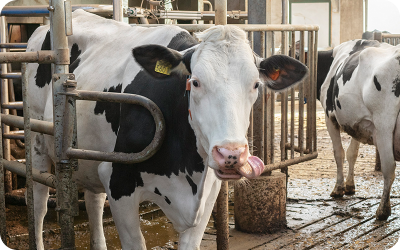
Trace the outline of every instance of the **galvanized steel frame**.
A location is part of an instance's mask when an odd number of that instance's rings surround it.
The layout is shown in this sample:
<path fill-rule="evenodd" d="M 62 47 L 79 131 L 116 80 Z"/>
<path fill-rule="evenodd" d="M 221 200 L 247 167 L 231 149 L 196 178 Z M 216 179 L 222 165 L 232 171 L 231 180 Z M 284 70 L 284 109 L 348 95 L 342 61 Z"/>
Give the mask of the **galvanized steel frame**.
<path fill-rule="evenodd" d="M 162 114 L 158 107 L 150 100 L 144 97 L 135 95 L 84 91 L 75 90 L 76 84 L 74 75 L 69 73 L 69 53 L 67 35 L 72 35 L 72 26 L 71 5 L 69 1 L 59 0 L 50 0 L 48 9 L 50 13 L 50 35 L 52 44 L 51 51 L 25 52 L 17 53 L 5 52 L 4 48 L 16 47 L 2 40 L 1 45 L 0 62 L 2 66 L 2 93 L 8 93 L 6 79 L 20 77 L 22 74 L 23 92 L 23 102 L 24 118 L 5 114 L 1 114 L 0 123 L 7 125 L 23 128 L 25 137 L 19 132 L 11 133 L 3 128 L 0 132 L 3 138 L 25 138 L 26 164 L 11 161 L 3 158 L 3 152 L 0 153 L 0 215 L 0 233 L 2 240 L 6 244 L 5 200 L 4 179 L 4 168 L 17 173 L 27 178 L 27 196 L 30 249 L 36 249 L 33 209 L 33 180 L 51 187 L 55 187 L 57 192 L 57 204 L 58 218 L 61 229 L 61 249 L 75 249 L 75 244 L 73 222 L 73 217 L 78 215 L 77 185 L 72 181 L 72 174 L 77 168 L 77 158 L 128 163 L 136 163 L 147 159 L 154 155 L 161 145 L 165 134 L 165 126 Z M 148 147 L 140 153 L 134 154 L 100 152 L 90 151 L 90 155 L 84 150 L 74 149 L 77 143 L 76 118 L 76 99 L 85 100 L 121 102 L 144 106 L 153 116 L 156 123 L 156 136 Z M 25 72 L 27 62 L 53 63 L 52 89 L 53 93 L 53 113 L 54 123 L 30 119 L 28 97 L 28 80 Z M 55 155 L 55 175 L 44 173 L 32 168 L 31 157 L 31 139 L 30 134 L 31 130 L 36 132 L 54 135 Z M 8 62 L 23 62 L 21 75 L 7 73 L 7 66 Z M 6 95 L 2 97 L 2 109 L 20 107 L 20 103 L 9 103 Z M 5 34 L 5 20 L 3 15 L 2 20 L 2 30 Z M 4 146 L 0 137 L 0 147 Z M 18 43 L 17 47 L 25 46 Z"/>

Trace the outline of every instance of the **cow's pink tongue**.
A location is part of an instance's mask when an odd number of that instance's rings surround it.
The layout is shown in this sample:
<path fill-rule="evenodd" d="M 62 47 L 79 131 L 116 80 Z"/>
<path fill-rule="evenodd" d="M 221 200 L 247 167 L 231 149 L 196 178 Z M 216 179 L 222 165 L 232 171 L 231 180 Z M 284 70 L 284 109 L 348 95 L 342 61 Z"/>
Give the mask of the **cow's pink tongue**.
<path fill-rule="evenodd" d="M 262 160 L 259 158 L 255 156 L 250 156 L 247 163 L 238 169 L 239 173 L 243 176 L 249 179 L 255 178 L 262 174 L 264 172 L 265 166 Z"/>

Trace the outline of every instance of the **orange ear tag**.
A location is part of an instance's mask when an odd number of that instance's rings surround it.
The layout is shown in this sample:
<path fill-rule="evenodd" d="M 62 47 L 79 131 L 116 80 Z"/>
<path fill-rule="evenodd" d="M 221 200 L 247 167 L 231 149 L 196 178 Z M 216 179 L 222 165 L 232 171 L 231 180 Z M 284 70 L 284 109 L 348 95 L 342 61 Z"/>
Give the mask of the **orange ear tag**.
<path fill-rule="evenodd" d="M 189 80 L 191 79 L 189 78 L 187 78 L 186 85 L 186 91 L 190 91 L 191 89 L 191 85 Z"/>
<path fill-rule="evenodd" d="M 270 74 L 269 73 L 269 77 L 274 81 L 278 79 L 276 78 L 278 78 L 280 74 L 280 70 L 278 69 L 279 70 L 274 70 L 276 71 Z"/>
<path fill-rule="evenodd" d="M 188 109 L 189 115 L 192 121 L 192 116 L 190 108 L 190 95 L 191 85 L 189 80 L 191 79 L 189 78 L 187 78 L 186 85 L 186 93 L 188 93 Z"/>

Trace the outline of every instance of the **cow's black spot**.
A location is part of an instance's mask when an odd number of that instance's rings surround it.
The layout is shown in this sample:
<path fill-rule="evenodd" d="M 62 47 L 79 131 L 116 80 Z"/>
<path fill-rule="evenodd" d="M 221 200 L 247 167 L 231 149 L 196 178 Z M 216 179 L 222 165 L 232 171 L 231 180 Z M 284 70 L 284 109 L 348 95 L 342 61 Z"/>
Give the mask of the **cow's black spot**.
<path fill-rule="evenodd" d="M 186 175 L 186 178 L 190 186 L 191 186 L 193 195 L 195 195 L 197 192 L 197 187 L 196 183 L 194 183 L 192 179 L 191 180 L 190 176 Z"/>
<path fill-rule="evenodd" d="M 165 197 L 164 197 L 166 202 L 167 202 L 170 206 L 171 202 L 166 195 Z"/>
<path fill-rule="evenodd" d="M 39 64 L 36 74 L 35 79 L 36 84 L 39 88 L 43 88 L 46 84 L 50 84 L 51 80 L 51 64 Z M 48 31 L 44 40 L 41 47 L 41 50 L 51 50 L 50 37 L 50 31 Z"/>
<path fill-rule="evenodd" d="M 336 106 L 340 109 L 341 109 L 341 105 L 339 101 L 340 100 L 336 100 Z"/>
<path fill-rule="evenodd" d="M 46 84 L 50 84 L 51 80 L 51 65 L 49 64 L 39 64 L 35 78 L 36 80 L 36 84 L 39 88 L 43 88 Z M 81 53 L 81 51 L 76 43 L 72 46 L 71 50 L 70 61 L 69 73 L 73 73 L 74 70 L 79 66 L 80 60 L 79 58 L 78 58 Z M 50 37 L 50 32 L 48 31 L 45 38 L 41 48 L 41 50 L 51 50 Z"/>
<path fill-rule="evenodd" d="M 350 56 L 344 61 L 342 69 L 339 72 L 336 77 L 338 79 L 341 77 L 339 76 L 343 76 L 343 85 L 345 85 L 347 81 L 349 81 L 354 71 L 357 68 L 359 61 L 360 50 Z"/>
<path fill-rule="evenodd" d="M 323 84 L 325 81 L 326 77 L 329 72 L 334 58 L 333 57 L 333 50 L 328 50 L 330 51 L 319 51 L 318 54 L 318 65 L 317 84 L 317 99 L 320 100 L 321 88 Z"/>
<path fill-rule="evenodd" d="M 393 82 L 392 92 L 394 93 L 396 97 L 399 97 L 400 95 L 400 79 L 398 75 Z"/>
<path fill-rule="evenodd" d="M 79 66 L 80 60 L 80 58 L 78 58 L 81 53 L 81 50 L 79 50 L 78 44 L 74 43 L 71 49 L 70 63 L 69 72 L 69 73 L 73 73 L 75 69 Z"/>
<path fill-rule="evenodd" d="M 331 79 L 329 87 L 327 92 L 326 101 L 326 114 L 329 118 L 329 111 L 332 112 L 336 109 L 335 98 L 336 100 L 339 94 L 339 86 L 337 82 L 338 78 L 338 72 L 341 67 L 342 63 L 337 69 L 335 74 Z"/>
<path fill-rule="evenodd" d="M 374 78 L 374 83 L 376 87 L 377 90 L 380 91 L 381 91 L 381 86 L 376 77 L 375 75 Z"/>
<path fill-rule="evenodd" d="M 359 51 L 361 51 L 368 47 L 380 47 L 380 43 L 378 41 L 374 40 L 358 40 L 354 46 L 353 45 L 352 51 L 348 54 L 351 55 Z"/>
<path fill-rule="evenodd" d="M 327 91 L 326 100 L 326 114 L 329 118 L 329 110 L 331 113 L 334 109 L 333 96 L 333 91 L 335 82 L 335 78 L 334 75 L 331 79 L 330 84 Z"/>
<path fill-rule="evenodd" d="M 198 44 L 197 40 L 187 32 L 186 31 L 182 31 L 174 36 L 171 40 L 167 47 L 178 51 L 182 51 L 194 46 L 194 45 Z"/>
<path fill-rule="evenodd" d="M 196 138 L 192 129 L 188 121 L 188 106 L 187 97 L 184 97 L 186 77 L 171 76 L 163 79 L 156 79 L 152 77 L 146 72 L 142 70 L 135 77 L 129 85 L 124 89 L 124 93 L 138 94 L 146 97 L 153 101 L 159 107 L 163 114 L 166 125 L 166 133 L 164 141 L 161 147 L 154 156 L 143 162 L 131 165 L 116 163 L 111 164 L 113 168 L 110 180 L 110 186 L 111 196 L 117 200 L 124 196 L 130 196 L 138 186 L 143 186 L 143 181 L 141 176 L 141 172 L 169 177 L 180 173 L 187 173 L 190 177 L 195 172 L 204 172 L 204 165 L 200 156 L 197 152 L 196 142 Z M 137 105 L 125 104 L 121 104 L 120 119 L 120 125 L 114 150 L 116 152 L 134 153 L 142 151 L 152 140 L 155 132 L 155 126 L 153 118 L 147 109 Z M 169 48 L 179 50 L 185 50 L 197 43 L 187 32 L 183 32 L 174 37 L 168 46 Z M 183 42 L 178 40 L 183 38 Z"/>
<path fill-rule="evenodd" d="M 96 115 L 103 114 L 105 111 L 105 116 L 108 123 L 111 123 L 111 127 L 113 131 L 117 135 L 118 130 L 119 126 L 120 114 L 120 103 L 110 102 L 101 102 L 97 101 L 95 107 L 94 112 Z M 115 87 L 111 87 L 107 90 L 106 88 L 103 92 L 114 92 L 121 93 L 122 88 L 122 84 L 119 84 Z"/>
<path fill-rule="evenodd" d="M 183 56 L 182 60 L 186 67 L 190 74 L 191 72 L 192 74 L 191 69 L 191 60 L 192 56 L 195 51 L 195 49 L 190 49 L 190 50 L 186 52 Z"/>
<path fill-rule="evenodd" d="M 159 188 L 155 188 L 155 189 L 154 193 L 160 196 L 162 196 L 162 195 L 158 189 Z"/>

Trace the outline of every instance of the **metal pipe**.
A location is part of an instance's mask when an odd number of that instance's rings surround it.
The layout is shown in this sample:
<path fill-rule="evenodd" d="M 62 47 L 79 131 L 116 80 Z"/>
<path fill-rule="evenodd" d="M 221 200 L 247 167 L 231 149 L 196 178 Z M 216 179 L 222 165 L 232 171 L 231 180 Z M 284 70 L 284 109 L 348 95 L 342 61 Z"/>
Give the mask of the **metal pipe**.
<path fill-rule="evenodd" d="M 63 92 L 64 88 L 62 81 L 65 77 L 69 77 L 69 54 L 68 43 L 66 35 L 66 28 L 72 20 L 68 18 L 71 15 L 65 15 L 64 0 L 50 0 L 50 6 L 53 11 L 50 11 L 50 17 L 51 21 L 50 28 L 50 33 L 52 44 L 52 50 L 64 52 L 65 53 L 57 53 L 57 57 L 53 69 L 54 69 L 52 89 L 53 93 L 54 140 L 55 174 L 58 183 L 56 188 L 58 219 L 61 229 L 61 249 L 75 249 L 74 218 L 76 211 L 74 208 L 77 204 L 77 199 L 76 184 L 72 182 L 72 172 L 75 170 L 70 162 L 66 163 L 62 162 L 63 156 L 67 147 L 65 138 L 68 134 L 70 124 L 68 122 L 71 115 L 69 107 L 66 96 L 60 95 L 59 92 Z"/>
<path fill-rule="evenodd" d="M 271 162 L 269 163 L 274 163 L 275 149 L 274 139 L 275 135 L 275 93 L 272 91 L 270 91 L 271 95 L 270 97 L 271 99 L 271 110 L 270 114 L 271 126 L 271 140 L 267 141 L 270 143 L 270 148 Z M 271 32 L 271 55 L 275 55 L 275 31 Z"/>
<path fill-rule="evenodd" d="M 55 61 L 56 53 L 53 51 L 38 51 L 36 52 L 6 52 L 0 53 L 0 63 L 25 62 L 36 63 L 54 63 Z"/>
<path fill-rule="evenodd" d="M 300 149 L 300 156 L 302 157 L 304 153 L 303 154 L 304 140 L 304 81 L 299 84 L 299 95 L 298 93 L 299 99 L 299 116 L 298 137 L 298 146 Z M 304 46 L 305 46 L 304 39 L 305 41 L 304 31 L 300 31 L 299 58 L 299 60 L 303 63 L 305 63 L 305 55 Z"/>
<path fill-rule="evenodd" d="M 121 0 L 113 0 L 113 19 L 120 22 L 123 22 L 124 13 L 123 12 L 123 1 Z"/>
<path fill-rule="evenodd" d="M 287 15 L 288 7 L 287 0 L 282 0 L 282 24 L 287 24 L 288 22 L 287 16 L 289 15 Z"/>
<path fill-rule="evenodd" d="M 1 73 L 0 76 L 1 79 L 20 79 L 21 77 L 21 73 L 15 72 L 13 73 Z"/>
<path fill-rule="evenodd" d="M 300 157 L 293 159 L 289 159 L 283 162 L 279 162 L 267 165 L 265 167 L 264 173 L 269 172 L 274 170 L 279 169 L 285 168 L 289 166 L 314 159 L 318 157 L 318 152 L 313 152 L 313 153 Z"/>
<path fill-rule="evenodd" d="M 50 135 L 54 135 L 53 124 L 52 122 L 42 121 L 43 120 L 30 119 L 31 126 L 31 130 L 37 132 L 46 134 Z M 1 114 L 1 122 L 7 125 L 12 126 L 19 128 L 23 128 L 24 127 L 24 123 L 23 118 L 18 116 Z"/>
<path fill-rule="evenodd" d="M 165 122 L 161 111 L 156 104 L 149 99 L 140 95 L 116 93 L 90 91 L 76 90 L 69 93 L 63 93 L 79 100 L 86 100 L 108 102 L 112 102 L 127 103 L 136 105 L 140 105 L 149 110 L 153 117 L 156 125 L 156 129 L 154 137 L 151 143 L 142 151 L 138 153 L 105 152 L 94 151 L 88 150 L 68 148 L 66 152 L 68 158 L 85 159 L 103 161 L 120 162 L 118 163 L 131 164 L 141 162 L 148 159 L 156 153 L 161 146 L 165 135 Z"/>
<path fill-rule="evenodd" d="M 27 45 L 27 43 L 0 43 L 0 48 L 21 48 L 26 49 Z"/>
<path fill-rule="evenodd" d="M 313 90 L 312 86 L 313 82 L 313 77 L 310 73 L 307 79 L 308 86 L 307 91 L 307 119 L 306 140 L 306 148 L 312 151 L 312 136 L 313 116 L 312 112 L 313 110 L 312 106 L 313 104 L 311 103 L 315 102 L 315 98 L 313 98 Z M 308 55 L 307 65 L 308 67 L 312 72 L 313 68 L 313 64 L 314 62 L 313 57 L 314 49 L 313 45 L 314 35 L 312 31 L 308 31 Z"/>
<path fill-rule="evenodd" d="M 30 111 L 28 95 L 28 76 L 26 72 L 27 63 L 21 63 L 22 83 L 23 106 L 24 118 L 24 130 L 25 140 L 26 178 L 26 184 L 27 190 L 26 194 L 28 214 L 28 221 L 29 241 L 29 245 L 32 250 L 36 249 L 35 224 L 34 208 L 33 185 L 32 162 L 31 139 Z"/>
<path fill-rule="evenodd" d="M 56 188 L 56 180 L 55 175 L 45 172 L 40 171 L 35 168 L 32 168 L 32 173 L 33 179 L 34 181 L 53 188 Z M 1 162 L 5 169 L 24 177 L 26 176 L 26 165 L 22 163 L 20 163 L 16 161 L 8 161 L 3 159 Z M 0 219 L 1 221 L 1 217 L 5 217 L 0 215 Z M 1 175 L 0 178 L 1 180 Z"/>
<path fill-rule="evenodd" d="M 314 116 L 313 123 L 313 151 L 317 151 L 317 135 L 316 128 L 317 124 L 316 120 L 317 120 L 316 116 L 317 90 L 317 76 L 318 54 L 318 31 L 315 31 L 314 50 L 314 55 L 313 62 L 314 60 L 313 75 L 313 118 Z"/>
<path fill-rule="evenodd" d="M 23 106 L 23 103 L 21 102 L 7 102 L 9 103 L 5 103 L 0 106 L 4 109 L 15 109 L 22 110 Z"/>
<path fill-rule="evenodd" d="M 213 7 L 211 2 L 206 0 L 204 0 L 203 3 L 204 5 L 208 5 L 209 7 L 209 11 L 213 11 Z"/>
<path fill-rule="evenodd" d="M 248 32 L 267 31 L 314 31 L 319 29 L 319 25 L 300 25 L 284 24 L 286 25 L 278 24 L 228 24 L 230 25 L 234 25 Z M 216 25 L 213 24 L 200 24 L 196 25 L 190 24 L 176 24 L 176 26 L 180 27 L 190 32 L 203 31 Z M 156 27 L 164 24 L 131 24 L 131 26 Z"/>
<path fill-rule="evenodd" d="M 24 134 L 22 133 L 17 133 L 20 131 L 10 131 L 9 133 L 5 133 L 3 134 L 3 138 L 8 139 L 22 140 L 25 139 Z"/>
<path fill-rule="evenodd" d="M 290 137 L 290 146 L 291 154 L 290 158 L 293 159 L 294 159 L 294 151 L 295 143 L 294 139 L 295 127 L 294 129 L 295 123 L 295 88 L 292 88 L 291 91 L 291 121 L 290 130 L 291 128 Z M 291 48 L 292 46 L 291 53 L 291 57 L 295 58 L 295 54 L 296 50 L 295 45 L 295 32 L 292 31 L 291 34 Z"/>
<path fill-rule="evenodd" d="M 226 25 L 227 23 L 227 0 L 221 0 L 219 1 L 215 1 L 215 24 L 218 25 Z"/>
<path fill-rule="evenodd" d="M 8 34 L 6 18 L 3 15 L 0 19 L 1 23 L 0 42 L 3 43 L 8 43 Z M 9 102 L 8 92 L 8 79 L 1 79 L 1 104 Z M 7 160 L 11 160 L 11 153 L 10 142 L 7 138 L 3 138 L 3 148 L 0 150 L 4 150 L 4 154 L 3 157 Z M 12 176 L 9 171 L 5 171 L 5 178 L 4 182 L 5 186 L 5 192 L 8 193 L 12 191 Z M 8 68 L 6 63 L 1 63 L 1 74 L 7 74 Z M 3 133 L 8 134 L 10 130 L 10 127 L 2 123 L 3 129 Z M 9 114 L 9 110 L 2 108 L 2 114 Z M 2 48 L 0 54 L 6 53 L 6 49 Z"/>
<path fill-rule="evenodd" d="M 229 216 L 228 207 L 228 182 L 222 180 L 220 191 L 217 200 L 217 226 L 218 224 L 217 233 L 217 250 L 229 250 L 229 219 L 228 214 Z M 215 21 L 216 25 L 227 25 L 227 0 L 222 0 L 220 1 L 215 1 Z"/>

